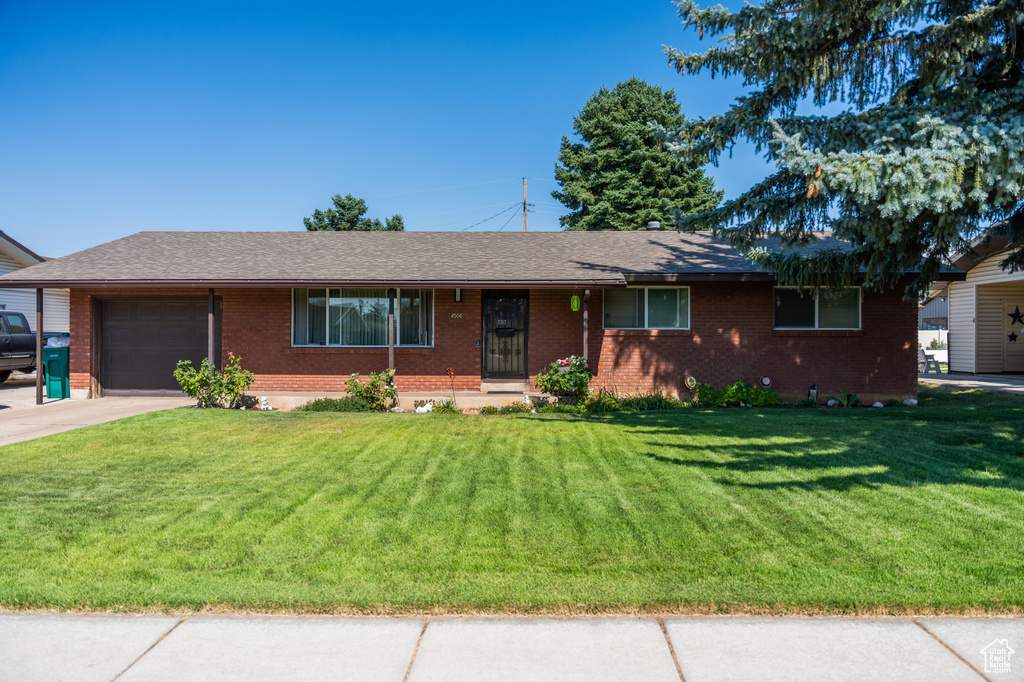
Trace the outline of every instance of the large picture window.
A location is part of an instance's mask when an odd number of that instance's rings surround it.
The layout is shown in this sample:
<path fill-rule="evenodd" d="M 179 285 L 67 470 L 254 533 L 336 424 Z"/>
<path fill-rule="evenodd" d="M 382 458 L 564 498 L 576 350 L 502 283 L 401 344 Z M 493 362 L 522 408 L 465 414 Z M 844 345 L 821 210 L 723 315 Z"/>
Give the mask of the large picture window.
<path fill-rule="evenodd" d="M 387 321 L 388 317 L 388 293 L 386 289 L 360 289 L 325 288 L 321 289 L 293 289 L 293 346 L 321 346 L 384 347 L 388 345 Z M 431 346 L 433 341 L 433 291 L 428 289 L 400 289 L 396 294 L 395 328 L 396 346 Z"/>
<path fill-rule="evenodd" d="M 689 329 L 689 288 L 649 287 L 645 288 L 604 289 L 604 329 Z"/>
<path fill-rule="evenodd" d="M 857 287 L 847 287 L 838 292 L 823 289 L 816 292 L 794 288 L 777 287 L 774 291 L 774 325 L 776 329 L 821 329 L 844 330 L 860 328 L 861 299 L 861 289 Z"/>

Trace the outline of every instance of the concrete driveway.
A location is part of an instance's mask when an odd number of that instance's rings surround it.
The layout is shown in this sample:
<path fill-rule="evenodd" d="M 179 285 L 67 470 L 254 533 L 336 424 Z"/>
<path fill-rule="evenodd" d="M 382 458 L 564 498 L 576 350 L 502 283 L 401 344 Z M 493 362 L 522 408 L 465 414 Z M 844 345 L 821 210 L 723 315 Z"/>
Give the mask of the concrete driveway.
<path fill-rule="evenodd" d="M 142 397 L 120 398 L 104 398 L 93 400 L 46 400 L 43 405 L 35 405 L 35 376 L 16 374 L 0 385 L 0 446 L 33 439 L 91 425 L 98 424 L 145 413 L 194 404 L 189 398 L 150 398 Z"/>

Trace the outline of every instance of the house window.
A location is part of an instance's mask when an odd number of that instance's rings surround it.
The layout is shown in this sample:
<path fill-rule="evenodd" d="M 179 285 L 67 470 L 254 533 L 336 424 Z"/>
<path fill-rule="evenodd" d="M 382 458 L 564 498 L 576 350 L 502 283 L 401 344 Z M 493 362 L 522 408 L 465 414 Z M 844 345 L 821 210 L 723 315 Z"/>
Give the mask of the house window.
<path fill-rule="evenodd" d="M 857 287 L 847 287 L 838 292 L 825 289 L 814 292 L 797 288 L 776 287 L 774 291 L 774 325 L 776 329 L 818 329 L 835 330 L 860 328 L 861 298 L 861 289 Z"/>
<path fill-rule="evenodd" d="M 646 287 L 644 288 L 608 289 L 604 290 L 604 328 L 609 329 L 689 329 L 689 288 Z"/>
<path fill-rule="evenodd" d="M 389 300 L 387 289 L 362 289 L 322 288 L 322 289 L 293 289 L 292 346 L 379 347 L 386 347 L 388 343 L 387 325 Z M 395 333 L 396 344 L 400 346 L 431 346 L 433 341 L 433 291 L 428 289 L 399 289 L 396 296 Z"/>

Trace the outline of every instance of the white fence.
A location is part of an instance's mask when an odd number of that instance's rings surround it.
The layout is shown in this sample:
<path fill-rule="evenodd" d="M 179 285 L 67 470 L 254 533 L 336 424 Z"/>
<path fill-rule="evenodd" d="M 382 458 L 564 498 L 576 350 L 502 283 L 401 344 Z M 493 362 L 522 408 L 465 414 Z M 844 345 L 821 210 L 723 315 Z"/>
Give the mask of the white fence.
<path fill-rule="evenodd" d="M 948 363 L 948 340 L 949 332 L 946 330 L 919 330 L 919 343 L 926 353 L 933 355 L 936 360 L 941 363 Z M 930 348 L 931 343 L 936 340 L 945 345 L 946 348 L 939 350 Z"/>

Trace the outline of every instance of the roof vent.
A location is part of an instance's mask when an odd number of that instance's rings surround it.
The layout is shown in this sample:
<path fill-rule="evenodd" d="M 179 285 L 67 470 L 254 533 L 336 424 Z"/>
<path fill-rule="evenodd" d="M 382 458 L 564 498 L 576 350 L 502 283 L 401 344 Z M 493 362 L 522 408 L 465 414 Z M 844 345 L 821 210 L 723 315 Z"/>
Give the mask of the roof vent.
<path fill-rule="evenodd" d="M 652 220 L 647 223 L 647 230 L 656 231 L 661 229 L 661 225 L 660 221 Z"/>

